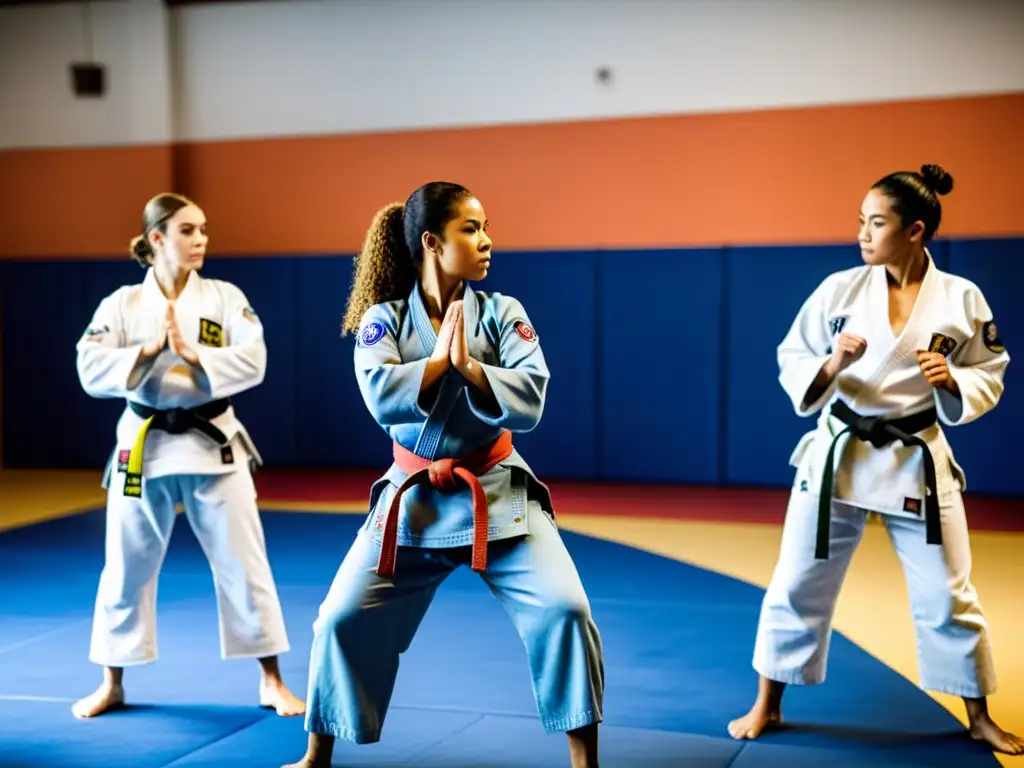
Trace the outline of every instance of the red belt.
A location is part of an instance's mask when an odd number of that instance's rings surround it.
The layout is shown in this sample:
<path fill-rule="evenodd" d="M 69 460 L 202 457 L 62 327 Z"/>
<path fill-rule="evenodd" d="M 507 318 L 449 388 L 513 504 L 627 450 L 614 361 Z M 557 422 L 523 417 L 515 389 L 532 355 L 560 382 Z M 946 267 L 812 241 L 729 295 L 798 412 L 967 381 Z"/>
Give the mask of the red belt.
<path fill-rule="evenodd" d="M 435 489 L 449 493 L 457 490 L 460 479 L 471 489 L 473 501 L 474 531 L 471 566 L 472 570 L 482 572 L 486 569 L 489 520 L 487 498 L 478 478 L 512 454 L 512 433 L 506 429 L 494 442 L 460 457 L 429 461 L 406 449 L 397 442 L 393 442 L 393 457 L 398 467 L 408 475 L 393 497 L 384 525 L 381 552 L 376 573 L 385 578 L 393 577 L 397 555 L 398 520 L 401 497 L 409 488 L 426 481 Z"/>

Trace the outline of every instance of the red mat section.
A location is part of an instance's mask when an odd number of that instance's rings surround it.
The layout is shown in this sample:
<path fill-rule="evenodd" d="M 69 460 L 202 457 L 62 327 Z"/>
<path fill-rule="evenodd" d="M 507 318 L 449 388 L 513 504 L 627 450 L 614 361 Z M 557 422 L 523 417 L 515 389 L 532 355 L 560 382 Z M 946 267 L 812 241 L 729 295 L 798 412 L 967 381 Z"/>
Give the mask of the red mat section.
<path fill-rule="evenodd" d="M 610 484 L 550 481 L 557 511 L 568 514 L 611 515 L 741 523 L 752 522 L 782 524 L 788 494 L 787 489 L 735 489 L 675 486 Z M 298 470 L 262 469 L 256 476 L 261 504 L 267 508 L 276 502 L 327 504 L 362 504 L 367 502 L 370 486 L 385 470 Z M 969 521 L 972 530 L 1024 531 L 1024 499 L 1002 499 L 968 494 L 966 498 Z"/>

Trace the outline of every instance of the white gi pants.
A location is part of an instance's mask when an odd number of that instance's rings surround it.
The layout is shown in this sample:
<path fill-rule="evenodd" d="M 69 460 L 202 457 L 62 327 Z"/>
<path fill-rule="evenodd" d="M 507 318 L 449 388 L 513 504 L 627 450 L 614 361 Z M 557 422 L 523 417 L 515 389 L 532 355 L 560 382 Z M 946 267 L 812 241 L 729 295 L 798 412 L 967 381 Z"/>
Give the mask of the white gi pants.
<path fill-rule="evenodd" d="M 990 641 L 979 598 L 970 580 L 971 558 L 967 523 L 962 497 L 957 492 L 940 511 L 943 546 L 927 544 L 924 521 L 883 515 L 883 521 L 905 573 L 916 634 L 920 686 L 927 690 L 973 698 L 991 695 L 996 687 Z M 839 591 L 854 552 L 861 539 L 868 515 L 867 511 L 833 500 L 830 528 L 830 554 L 827 560 L 814 559 L 819 496 L 793 489 L 789 500 L 778 563 L 762 603 L 753 661 L 754 670 L 768 679 L 795 685 L 820 684 L 825 678 L 833 615 Z"/>
<path fill-rule="evenodd" d="M 252 476 L 246 467 L 221 475 L 173 475 L 143 480 L 141 498 L 124 497 L 122 476 L 113 476 L 108 493 L 104 566 L 96 600 L 89 660 L 103 666 L 122 667 L 149 663 L 157 659 L 156 616 L 157 582 L 176 518 L 176 507 L 180 503 L 213 571 L 218 611 L 222 658 L 260 658 L 281 654 L 290 649 L 283 617 L 268 559 Z"/>

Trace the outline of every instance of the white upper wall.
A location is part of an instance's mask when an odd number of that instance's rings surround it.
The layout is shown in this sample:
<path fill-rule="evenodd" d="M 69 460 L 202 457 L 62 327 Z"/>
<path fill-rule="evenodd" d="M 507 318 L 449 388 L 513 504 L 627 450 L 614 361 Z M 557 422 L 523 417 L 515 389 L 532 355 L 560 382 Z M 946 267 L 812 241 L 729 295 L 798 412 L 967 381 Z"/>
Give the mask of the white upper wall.
<path fill-rule="evenodd" d="M 183 140 L 355 132 L 731 110 L 1024 91 L 1024 4 L 1015 0 L 298 0 L 182 6 L 171 11 L 171 54 L 161 57 L 160 0 L 111 0 L 93 3 L 96 56 L 110 67 L 111 91 L 100 104 L 75 100 L 68 85 L 67 64 L 82 53 L 81 5 L 0 8 L 0 146 L 115 144 Z M 611 67 L 611 83 L 597 83 L 595 69 Z M 159 94 L 173 95 L 169 116 Z"/>
<path fill-rule="evenodd" d="M 64 3 L 0 8 L 0 148 L 21 147 L 165 143 L 171 140 L 170 60 L 168 51 L 167 12 L 162 0 L 101 0 L 88 3 Z M 89 58 L 106 66 L 107 95 L 101 99 L 74 97 L 69 65 Z"/>

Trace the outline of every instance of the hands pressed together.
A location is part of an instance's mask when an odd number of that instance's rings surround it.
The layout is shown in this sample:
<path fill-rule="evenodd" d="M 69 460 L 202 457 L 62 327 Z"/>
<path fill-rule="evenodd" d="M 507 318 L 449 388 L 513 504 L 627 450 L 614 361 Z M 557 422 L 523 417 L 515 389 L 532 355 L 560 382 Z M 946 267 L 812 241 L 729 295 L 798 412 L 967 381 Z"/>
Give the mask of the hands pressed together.
<path fill-rule="evenodd" d="M 468 352 L 465 329 L 463 303 L 461 299 L 451 303 L 447 310 L 439 332 L 437 341 L 431 356 L 431 361 L 444 365 L 446 369 L 451 367 L 468 377 L 476 366 Z"/>
<path fill-rule="evenodd" d="M 141 352 L 141 357 L 145 360 L 151 360 L 166 348 L 170 348 L 174 353 L 191 365 L 195 366 L 199 364 L 198 354 L 185 341 L 178 327 L 173 303 L 169 303 L 165 315 L 164 322 L 160 329 L 157 338 L 145 345 Z"/>

